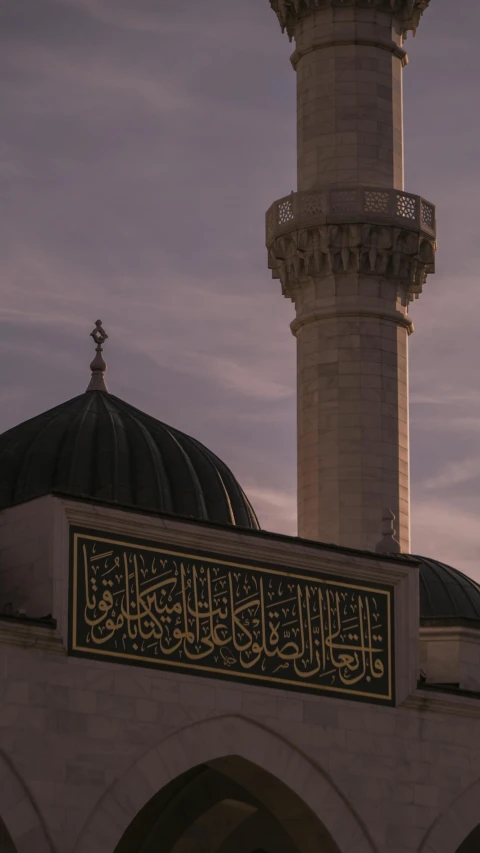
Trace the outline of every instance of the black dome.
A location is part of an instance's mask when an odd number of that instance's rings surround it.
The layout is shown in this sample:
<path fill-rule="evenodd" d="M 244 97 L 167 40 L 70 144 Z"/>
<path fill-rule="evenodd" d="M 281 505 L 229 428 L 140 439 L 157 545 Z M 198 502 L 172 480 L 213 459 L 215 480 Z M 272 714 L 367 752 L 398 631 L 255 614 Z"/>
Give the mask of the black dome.
<path fill-rule="evenodd" d="M 446 624 L 468 625 L 474 623 L 480 624 L 480 585 L 459 571 L 438 561 L 412 555 L 419 562 L 420 582 L 420 617 L 423 625 Z"/>
<path fill-rule="evenodd" d="M 0 508 L 4 508 L 55 492 L 220 523 L 259 529 L 258 520 L 246 496 L 231 472 L 222 461 L 198 441 L 160 422 L 114 396 L 100 391 L 89 391 L 19 425 L 0 435 Z"/>

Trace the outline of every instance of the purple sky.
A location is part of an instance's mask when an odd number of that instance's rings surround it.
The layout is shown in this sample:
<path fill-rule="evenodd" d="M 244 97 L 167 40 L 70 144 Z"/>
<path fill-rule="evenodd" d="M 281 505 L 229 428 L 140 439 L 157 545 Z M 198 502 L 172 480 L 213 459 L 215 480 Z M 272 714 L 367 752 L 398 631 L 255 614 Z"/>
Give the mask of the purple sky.
<path fill-rule="evenodd" d="M 0 141 L 1 214 L 1 431 L 83 391 L 88 383 L 93 322 L 100 316 L 110 336 L 106 351 L 111 392 L 204 442 L 230 465 L 253 502 L 264 528 L 295 534 L 295 343 L 288 327 L 294 311 L 267 270 L 263 214 L 272 201 L 295 188 L 295 77 L 288 60 L 292 49 L 265 0 L 45 0 L 2 3 L 0 14 L 0 70 L 3 129 Z M 405 72 L 406 188 L 436 203 L 440 230 L 436 273 L 411 311 L 417 332 L 410 340 L 413 550 L 457 566 L 480 579 L 480 473 L 479 288 L 480 246 L 478 227 L 480 113 L 478 109 L 480 3 L 472 0 L 432 0 L 415 40 L 407 40 L 410 62 Z"/>

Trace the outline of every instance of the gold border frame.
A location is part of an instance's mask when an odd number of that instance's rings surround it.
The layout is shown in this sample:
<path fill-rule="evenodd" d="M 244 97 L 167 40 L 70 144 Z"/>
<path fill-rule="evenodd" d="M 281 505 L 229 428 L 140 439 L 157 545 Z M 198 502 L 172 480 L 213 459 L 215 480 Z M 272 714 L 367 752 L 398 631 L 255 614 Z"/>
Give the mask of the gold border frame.
<path fill-rule="evenodd" d="M 206 560 L 205 556 L 164 547 L 142 544 L 110 538 L 103 535 L 94 535 L 73 530 L 72 546 L 73 550 L 71 603 L 72 609 L 70 648 L 72 652 L 78 652 L 88 656 L 97 655 L 105 659 L 133 660 L 139 665 L 146 661 L 159 668 L 166 667 L 185 670 L 191 675 L 197 672 L 208 673 L 212 677 L 218 676 L 230 680 L 234 677 L 242 679 L 246 682 L 273 683 L 280 689 L 287 686 L 304 692 L 308 689 L 319 695 L 326 693 L 336 693 L 366 699 L 394 702 L 392 679 L 394 666 L 392 643 L 392 589 L 366 586 L 331 578 L 331 583 L 351 589 L 383 595 L 387 597 L 388 626 L 388 644 L 387 649 L 388 671 L 388 695 L 313 684 L 251 673 L 247 675 L 233 670 L 226 670 L 188 663 L 167 661 L 162 658 L 86 648 L 77 644 L 77 593 L 78 571 L 77 559 L 78 553 L 77 543 L 79 538 L 132 548 L 140 548 L 144 550 L 187 559 Z M 263 566 L 234 562 L 220 556 L 212 560 L 230 567 L 285 576 L 286 572 Z M 289 575 L 293 578 L 309 582 L 315 581 L 314 572 L 309 575 L 305 575 L 293 570 Z M 328 579 L 319 577 L 317 583 L 328 584 Z"/>

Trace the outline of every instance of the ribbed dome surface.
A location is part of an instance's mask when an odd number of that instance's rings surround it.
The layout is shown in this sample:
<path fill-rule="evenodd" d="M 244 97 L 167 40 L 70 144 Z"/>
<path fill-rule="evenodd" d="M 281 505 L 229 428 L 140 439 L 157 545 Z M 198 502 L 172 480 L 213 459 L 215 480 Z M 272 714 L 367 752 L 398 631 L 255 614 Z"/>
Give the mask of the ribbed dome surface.
<path fill-rule="evenodd" d="M 256 529 L 259 525 L 255 514 L 245 494 L 226 465 L 198 441 L 160 422 L 109 393 L 89 391 L 69 401 L 21 424 L 0 435 L 0 508 L 5 508 L 53 492 L 57 492 L 151 510 L 177 514 L 181 516 Z"/>
<path fill-rule="evenodd" d="M 419 569 L 420 575 L 420 616 L 423 623 L 446 622 L 454 623 L 469 622 L 480 622 L 480 585 L 459 571 L 440 562 L 427 558 L 414 556 L 420 563 Z"/>

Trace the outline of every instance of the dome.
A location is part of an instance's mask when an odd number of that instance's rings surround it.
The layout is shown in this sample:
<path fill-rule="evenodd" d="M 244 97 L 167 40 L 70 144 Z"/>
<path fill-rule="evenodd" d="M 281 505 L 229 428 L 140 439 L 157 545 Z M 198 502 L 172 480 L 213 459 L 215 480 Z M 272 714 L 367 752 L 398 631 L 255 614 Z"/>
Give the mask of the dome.
<path fill-rule="evenodd" d="M 421 623 L 426 626 L 440 624 L 472 625 L 477 622 L 480 626 L 480 585 L 459 571 L 440 562 L 420 556 L 412 555 L 414 559 L 419 561 L 420 583 L 420 615 Z"/>
<path fill-rule="evenodd" d="M 91 390 L 17 426 L 0 435 L 0 510 L 54 492 L 136 508 L 176 514 L 185 517 L 259 530 L 258 520 L 246 496 L 228 467 L 200 442 L 160 422 L 107 392 L 105 385 L 103 390 Z"/>

